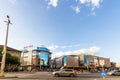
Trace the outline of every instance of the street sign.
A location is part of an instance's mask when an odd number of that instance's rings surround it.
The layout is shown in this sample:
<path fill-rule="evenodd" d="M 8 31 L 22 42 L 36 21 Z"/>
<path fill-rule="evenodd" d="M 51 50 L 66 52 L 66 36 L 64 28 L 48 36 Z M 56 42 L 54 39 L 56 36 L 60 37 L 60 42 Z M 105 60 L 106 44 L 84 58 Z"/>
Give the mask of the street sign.
<path fill-rule="evenodd" d="M 104 60 L 100 60 L 100 65 L 103 66 L 104 66 L 105 63 Z"/>
<path fill-rule="evenodd" d="M 106 76 L 106 72 L 102 72 L 101 75 L 101 76 L 105 77 L 103 76 Z"/>

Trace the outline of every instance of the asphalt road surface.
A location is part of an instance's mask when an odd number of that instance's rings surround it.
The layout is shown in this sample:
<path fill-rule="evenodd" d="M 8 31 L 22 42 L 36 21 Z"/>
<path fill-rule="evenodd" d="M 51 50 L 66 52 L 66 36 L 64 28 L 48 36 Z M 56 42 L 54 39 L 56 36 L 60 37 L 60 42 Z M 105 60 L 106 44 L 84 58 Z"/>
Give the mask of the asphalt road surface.
<path fill-rule="evenodd" d="M 104 78 L 99 74 L 101 73 L 77 73 L 79 74 L 75 77 L 54 77 L 52 74 L 52 72 L 12 72 L 4 74 L 6 75 L 6 78 L 0 78 L 0 80 L 120 80 L 120 76 L 107 76 Z M 16 77 L 18 78 L 13 78 Z"/>

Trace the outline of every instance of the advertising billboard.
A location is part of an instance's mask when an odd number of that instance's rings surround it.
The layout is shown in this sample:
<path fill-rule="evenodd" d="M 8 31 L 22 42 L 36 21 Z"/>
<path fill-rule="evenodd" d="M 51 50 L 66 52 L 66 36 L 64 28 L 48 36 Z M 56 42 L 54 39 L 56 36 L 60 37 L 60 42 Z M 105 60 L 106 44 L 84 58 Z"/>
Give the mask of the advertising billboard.
<path fill-rule="evenodd" d="M 64 66 L 66 66 L 67 56 L 64 56 L 63 59 Z"/>
<path fill-rule="evenodd" d="M 89 64 L 89 56 L 85 56 L 86 64 L 87 67 Z"/>

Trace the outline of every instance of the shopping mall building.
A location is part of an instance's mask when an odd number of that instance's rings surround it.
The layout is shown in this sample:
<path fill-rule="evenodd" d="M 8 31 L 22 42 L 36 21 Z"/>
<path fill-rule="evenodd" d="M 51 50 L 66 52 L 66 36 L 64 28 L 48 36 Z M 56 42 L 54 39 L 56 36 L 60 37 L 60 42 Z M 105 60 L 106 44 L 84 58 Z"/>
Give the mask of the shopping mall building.
<path fill-rule="evenodd" d="M 43 70 L 48 69 L 50 66 L 51 54 L 52 54 L 49 49 L 48 49 L 45 47 L 38 47 L 30 49 L 25 48 L 22 52 L 21 57 L 21 67 L 24 71 L 25 70 L 31 71 L 32 69 Z"/>
<path fill-rule="evenodd" d="M 110 58 L 106 58 L 93 55 L 89 54 L 80 54 L 78 55 L 66 55 L 56 58 L 55 57 L 52 61 L 52 68 L 54 68 L 58 69 L 64 66 L 66 68 L 74 68 L 75 69 L 76 67 L 77 70 L 82 69 L 87 70 L 89 67 L 89 71 L 93 69 L 100 70 L 101 67 L 102 69 L 102 66 L 100 62 L 103 61 L 104 61 L 104 63 L 103 67 L 106 69 L 110 68 L 111 67 Z"/>

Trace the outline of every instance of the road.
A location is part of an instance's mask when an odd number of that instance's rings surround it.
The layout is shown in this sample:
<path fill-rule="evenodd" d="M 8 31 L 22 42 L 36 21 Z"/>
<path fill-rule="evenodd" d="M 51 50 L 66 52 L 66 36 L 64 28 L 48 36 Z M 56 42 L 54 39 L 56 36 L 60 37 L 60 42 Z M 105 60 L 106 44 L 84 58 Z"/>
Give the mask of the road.
<path fill-rule="evenodd" d="M 105 79 L 102 78 L 104 77 L 101 77 L 100 73 L 77 73 L 79 74 L 75 77 L 54 77 L 52 74 L 52 72 L 12 72 L 10 73 L 6 73 L 5 76 L 6 74 L 6 79 L 2 78 L 0 78 L 0 80 L 116 80 L 120 80 L 120 76 L 106 76 Z M 18 77 L 19 78 L 14 78 L 14 77 Z"/>

